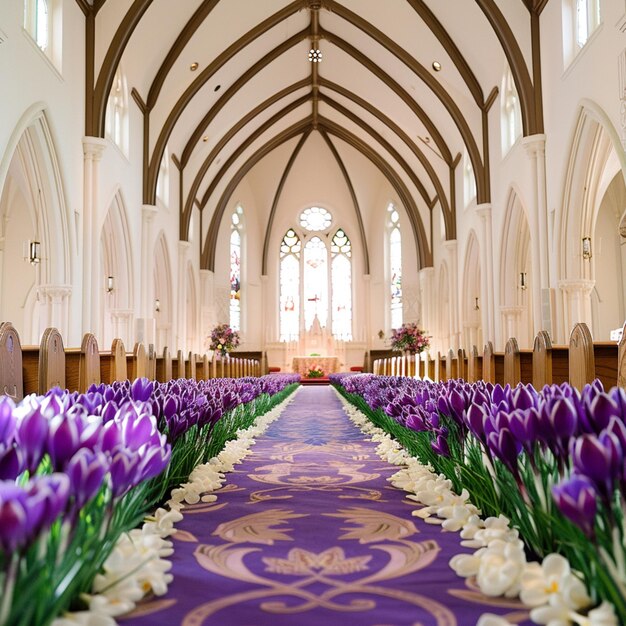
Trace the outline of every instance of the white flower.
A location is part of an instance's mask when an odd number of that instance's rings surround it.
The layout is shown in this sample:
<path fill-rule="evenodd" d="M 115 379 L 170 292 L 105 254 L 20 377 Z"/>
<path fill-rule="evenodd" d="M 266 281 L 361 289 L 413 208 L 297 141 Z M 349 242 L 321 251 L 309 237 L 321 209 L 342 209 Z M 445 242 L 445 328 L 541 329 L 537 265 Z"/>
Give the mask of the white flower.
<path fill-rule="evenodd" d="M 178 511 L 158 508 L 152 516 L 147 517 L 143 527 L 146 532 L 152 532 L 161 537 L 169 536 L 175 532 L 174 525 L 183 519 L 183 515 Z"/>
<path fill-rule="evenodd" d="M 613 605 L 607 602 L 603 602 L 600 606 L 589 612 L 587 618 L 579 619 L 579 624 L 582 626 L 618 626 L 618 622 L 615 613 Z"/>
<path fill-rule="evenodd" d="M 480 563 L 477 575 L 477 583 L 479 587 L 486 595 L 494 597 L 504 595 L 508 597 L 515 597 L 519 592 L 521 576 L 525 568 L 526 560 L 522 541 L 516 543 L 495 540 L 480 553 Z"/>
<path fill-rule="evenodd" d="M 570 609 L 578 610 L 589 606 L 591 601 L 581 580 L 572 573 L 569 563 L 565 558 L 557 554 L 550 554 L 543 561 L 542 565 L 532 564 L 527 567 L 521 579 L 521 588 L 520 597 L 523 602 L 529 606 L 536 607 L 555 602 L 558 595 L 558 604 L 562 603 Z"/>
<path fill-rule="evenodd" d="M 455 555 L 449 562 L 450 567 L 455 571 L 458 576 L 465 578 L 477 575 L 480 565 L 480 556 L 479 551 L 474 554 L 463 554 Z"/>

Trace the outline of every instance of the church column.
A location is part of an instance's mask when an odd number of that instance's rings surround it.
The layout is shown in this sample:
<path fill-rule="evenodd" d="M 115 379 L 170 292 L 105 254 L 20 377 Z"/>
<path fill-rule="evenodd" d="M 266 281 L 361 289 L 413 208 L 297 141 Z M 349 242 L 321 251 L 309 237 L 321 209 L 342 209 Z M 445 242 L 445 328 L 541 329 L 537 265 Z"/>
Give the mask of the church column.
<path fill-rule="evenodd" d="M 519 340 L 519 323 L 524 307 L 520 306 L 503 306 L 499 308 L 502 315 L 503 326 L 502 329 L 502 339 L 503 343 L 507 342 L 509 338 L 514 337 Z"/>
<path fill-rule="evenodd" d="M 131 346 L 132 336 L 131 322 L 133 315 L 133 310 L 125 309 L 112 309 L 110 312 L 113 328 L 113 338 L 121 338 L 125 346 Z M 102 347 L 101 345 L 100 349 L 108 349 L 108 346 Z"/>
<path fill-rule="evenodd" d="M 67 338 L 69 333 L 68 314 L 68 299 L 72 292 L 71 286 L 67 285 L 45 285 L 38 288 L 38 294 L 42 308 L 42 314 L 41 318 L 46 320 L 45 326 L 57 328 L 63 338 Z"/>
<path fill-rule="evenodd" d="M 369 352 L 372 346 L 372 333 L 373 331 L 371 321 L 371 274 L 363 274 L 364 293 L 365 291 L 363 300 L 366 304 L 365 309 L 365 338 L 361 335 L 354 335 L 353 338 L 356 341 L 362 341 L 365 339 L 366 344 L 365 348 Z"/>
<path fill-rule="evenodd" d="M 210 333 L 215 324 L 213 305 L 214 300 L 213 293 L 213 272 L 202 268 L 199 273 L 200 277 L 200 334 L 203 351 L 208 351 L 210 342 Z"/>
<path fill-rule="evenodd" d="M 564 306 L 565 328 L 568 334 L 571 330 L 576 323 L 583 322 L 587 324 L 590 329 L 592 329 L 591 294 L 596 281 L 583 279 L 568 279 L 559 281 L 559 288 L 563 291 L 564 297 Z M 565 338 L 568 340 L 569 334 Z"/>
<path fill-rule="evenodd" d="M 427 334 L 432 334 L 435 320 L 434 309 L 435 295 L 433 287 L 434 281 L 434 267 L 427 267 L 419 270 L 422 313 L 421 317 L 423 327 Z"/>
<path fill-rule="evenodd" d="M 146 346 L 150 343 L 156 343 L 155 329 L 153 281 L 154 262 L 152 234 L 152 223 L 158 211 L 157 207 L 153 205 L 142 205 L 142 234 L 141 257 L 141 317 L 136 320 L 136 340 L 143 342 Z"/>
<path fill-rule="evenodd" d="M 491 204 L 484 203 L 477 206 L 477 213 L 481 218 L 482 225 L 483 243 L 482 249 L 483 253 L 481 262 L 482 268 L 482 276 L 484 287 L 482 290 L 483 310 L 483 330 L 484 340 L 495 341 L 494 305 L 494 288 L 493 265 L 494 261 L 492 235 L 492 215 Z"/>
<path fill-rule="evenodd" d="M 549 292 L 550 285 L 549 266 L 547 203 L 545 149 L 546 137 L 543 133 L 523 138 L 523 144 L 531 161 L 532 188 L 533 192 L 531 214 L 531 235 L 533 274 L 533 317 L 535 334 L 540 330 L 552 331 L 552 316 Z"/>
<path fill-rule="evenodd" d="M 178 295 L 176 308 L 177 314 L 177 322 L 176 327 L 177 331 L 176 346 L 181 349 L 186 353 L 188 351 L 187 344 L 187 313 L 186 315 L 187 302 L 186 291 L 187 291 L 186 268 L 187 254 L 191 244 L 187 241 L 179 240 L 178 245 L 178 283 L 176 291 Z"/>
<path fill-rule="evenodd" d="M 448 251 L 449 263 L 449 303 L 451 318 L 449 323 L 450 347 L 457 349 L 461 346 L 459 315 L 458 286 L 458 249 L 457 240 L 449 240 L 444 242 L 444 248 Z"/>
<path fill-rule="evenodd" d="M 268 313 L 267 308 L 270 301 L 268 291 L 269 284 L 268 283 L 268 276 L 261 274 L 261 327 L 262 331 L 261 344 L 261 350 L 265 352 L 268 341 L 273 341 L 274 338 L 270 339 L 270 334 L 268 326 Z M 247 303 L 244 299 L 244 304 L 247 308 Z"/>
<path fill-rule="evenodd" d="M 99 163 L 108 142 L 102 138 L 90 137 L 83 137 L 84 173 L 83 200 L 83 241 L 82 254 L 83 258 L 82 305 L 82 325 L 83 333 L 88 332 L 97 333 L 100 327 L 99 323 L 101 287 L 103 283 L 103 277 L 99 276 L 100 262 L 99 254 L 100 238 L 98 215 L 98 183 Z"/>

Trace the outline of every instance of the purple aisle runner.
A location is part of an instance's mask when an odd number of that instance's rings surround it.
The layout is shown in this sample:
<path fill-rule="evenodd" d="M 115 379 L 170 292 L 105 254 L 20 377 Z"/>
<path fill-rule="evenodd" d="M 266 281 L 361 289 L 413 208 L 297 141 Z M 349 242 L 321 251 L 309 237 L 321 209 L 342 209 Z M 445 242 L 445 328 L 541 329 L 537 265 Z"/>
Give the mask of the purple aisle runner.
<path fill-rule="evenodd" d="M 399 469 L 378 459 L 375 448 L 347 418 L 334 391 L 328 387 L 307 387 L 258 441 L 243 464 L 227 476 L 227 483 L 218 493 L 218 502 L 188 507 L 174 539 L 173 571 L 174 579 L 167 596 L 146 602 L 121 623 L 125 626 L 185 625 L 290 626 L 353 624 L 360 626 L 473 626 L 483 612 L 498 613 L 521 625 L 527 614 L 518 602 L 487 598 L 456 576 L 447 564 L 451 556 L 463 550 L 457 533 L 447 533 L 410 515 L 415 504 L 405 500 L 403 492 L 391 486 L 386 479 Z"/>

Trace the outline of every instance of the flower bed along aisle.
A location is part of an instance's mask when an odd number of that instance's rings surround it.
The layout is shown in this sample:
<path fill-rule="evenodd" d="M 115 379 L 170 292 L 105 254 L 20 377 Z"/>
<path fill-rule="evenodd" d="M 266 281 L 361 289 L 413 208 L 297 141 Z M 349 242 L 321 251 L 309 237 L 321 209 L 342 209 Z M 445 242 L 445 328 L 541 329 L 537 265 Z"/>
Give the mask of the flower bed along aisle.
<path fill-rule="evenodd" d="M 598 381 L 579 392 L 568 385 L 546 387 L 539 393 L 530 384 L 513 388 L 481 383 L 469 384 L 459 380 L 435 383 L 406 378 L 343 374 L 330 376 L 337 389 L 375 424 L 396 439 L 413 456 L 445 479 L 445 483 L 457 496 L 442 507 L 435 482 L 420 482 L 415 498 L 427 506 L 418 513 L 423 517 L 435 516 L 445 519 L 444 527 L 459 528 L 468 545 L 479 549 L 475 554 L 456 557 L 450 563 L 461 576 L 475 576 L 483 593 L 519 597 L 532 608 L 531 617 L 536 623 L 556 626 L 575 623 L 587 626 L 606 626 L 626 623 L 626 595 L 624 507 L 626 460 L 626 391 L 617 388 L 605 393 Z M 467 505 L 469 501 L 488 519 L 482 523 Z M 415 486 L 418 477 L 405 476 L 401 482 Z M 527 556 L 544 560 L 542 565 L 527 562 Z"/>
<path fill-rule="evenodd" d="M 150 572 L 127 588 L 126 607 L 148 590 L 163 593 L 167 568 L 159 559 L 169 550 L 159 537 L 138 542 L 137 531 L 127 535 L 173 488 L 186 480 L 193 468 L 217 454 L 230 439 L 294 390 L 297 377 L 284 375 L 251 378 L 198 381 L 183 379 L 162 384 L 145 380 L 94 386 L 86 394 L 70 393 L 56 389 L 43 396 L 28 396 L 17 406 L 7 397 L 0 399 L 0 626 L 46 625 L 68 608 L 91 602 L 88 594 L 94 586 L 104 589 L 111 585 L 102 566 L 115 549 L 123 560 L 129 543 L 141 543 L 145 551 L 134 559 L 151 564 Z"/>

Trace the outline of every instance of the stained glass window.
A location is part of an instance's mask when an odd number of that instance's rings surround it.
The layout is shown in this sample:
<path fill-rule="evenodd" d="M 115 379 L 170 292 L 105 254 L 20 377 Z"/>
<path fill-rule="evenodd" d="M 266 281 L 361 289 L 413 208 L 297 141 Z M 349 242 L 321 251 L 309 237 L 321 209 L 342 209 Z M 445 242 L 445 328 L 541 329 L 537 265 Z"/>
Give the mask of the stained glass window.
<path fill-rule="evenodd" d="M 389 205 L 389 258 L 390 280 L 390 294 L 391 298 L 390 311 L 390 320 L 392 329 L 398 328 L 403 324 L 402 299 L 402 255 L 401 236 L 399 214 L 392 205 Z"/>
<path fill-rule="evenodd" d="M 521 135 L 522 131 L 522 124 L 520 104 L 512 73 L 508 65 L 503 78 L 502 93 L 502 140 L 503 154 L 507 152 Z"/>
<path fill-rule="evenodd" d="M 304 323 L 307 330 L 311 328 L 316 314 L 322 327 L 326 326 L 328 314 L 328 252 L 325 244 L 319 237 L 315 236 L 304 247 L 304 276 L 303 280 L 304 290 Z"/>
<path fill-rule="evenodd" d="M 47 0 L 37 0 L 36 5 L 36 23 L 35 30 L 36 34 L 35 39 L 39 48 L 45 51 L 48 46 L 49 18 L 48 17 L 48 5 Z"/>
<path fill-rule="evenodd" d="M 282 240 L 280 250 L 280 341 L 296 340 L 299 334 L 300 306 L 300 271 L 301 243 L 300 239 L 293 229 L 289 229 Z"/>
<path fill-rule="evenodd" d="M 230 326 L 235 330 L 241 330 L 241 266 L 242 238 L 241 234 L 243 210 L 239 205 L 236 211 L 232 214 L 231 219 L 230 254 L 230 303 L 229 308 Z"/>
<path fill-rule="evenodd" d="M 352 320 L 351 242 L 343 230 L 339 228 L 333 238 L 331 246 L 332 328 L 333 337 L 347 341 L 352 340 Z"/>
<path fill-rule="evenodd" d="M 332 223 L 332 216 L 326 209 L 316 206 L 305 209 L 300 215 L 300 223 L 301 227 L 310 232 L 322 231 L 328 229 Z"/>

